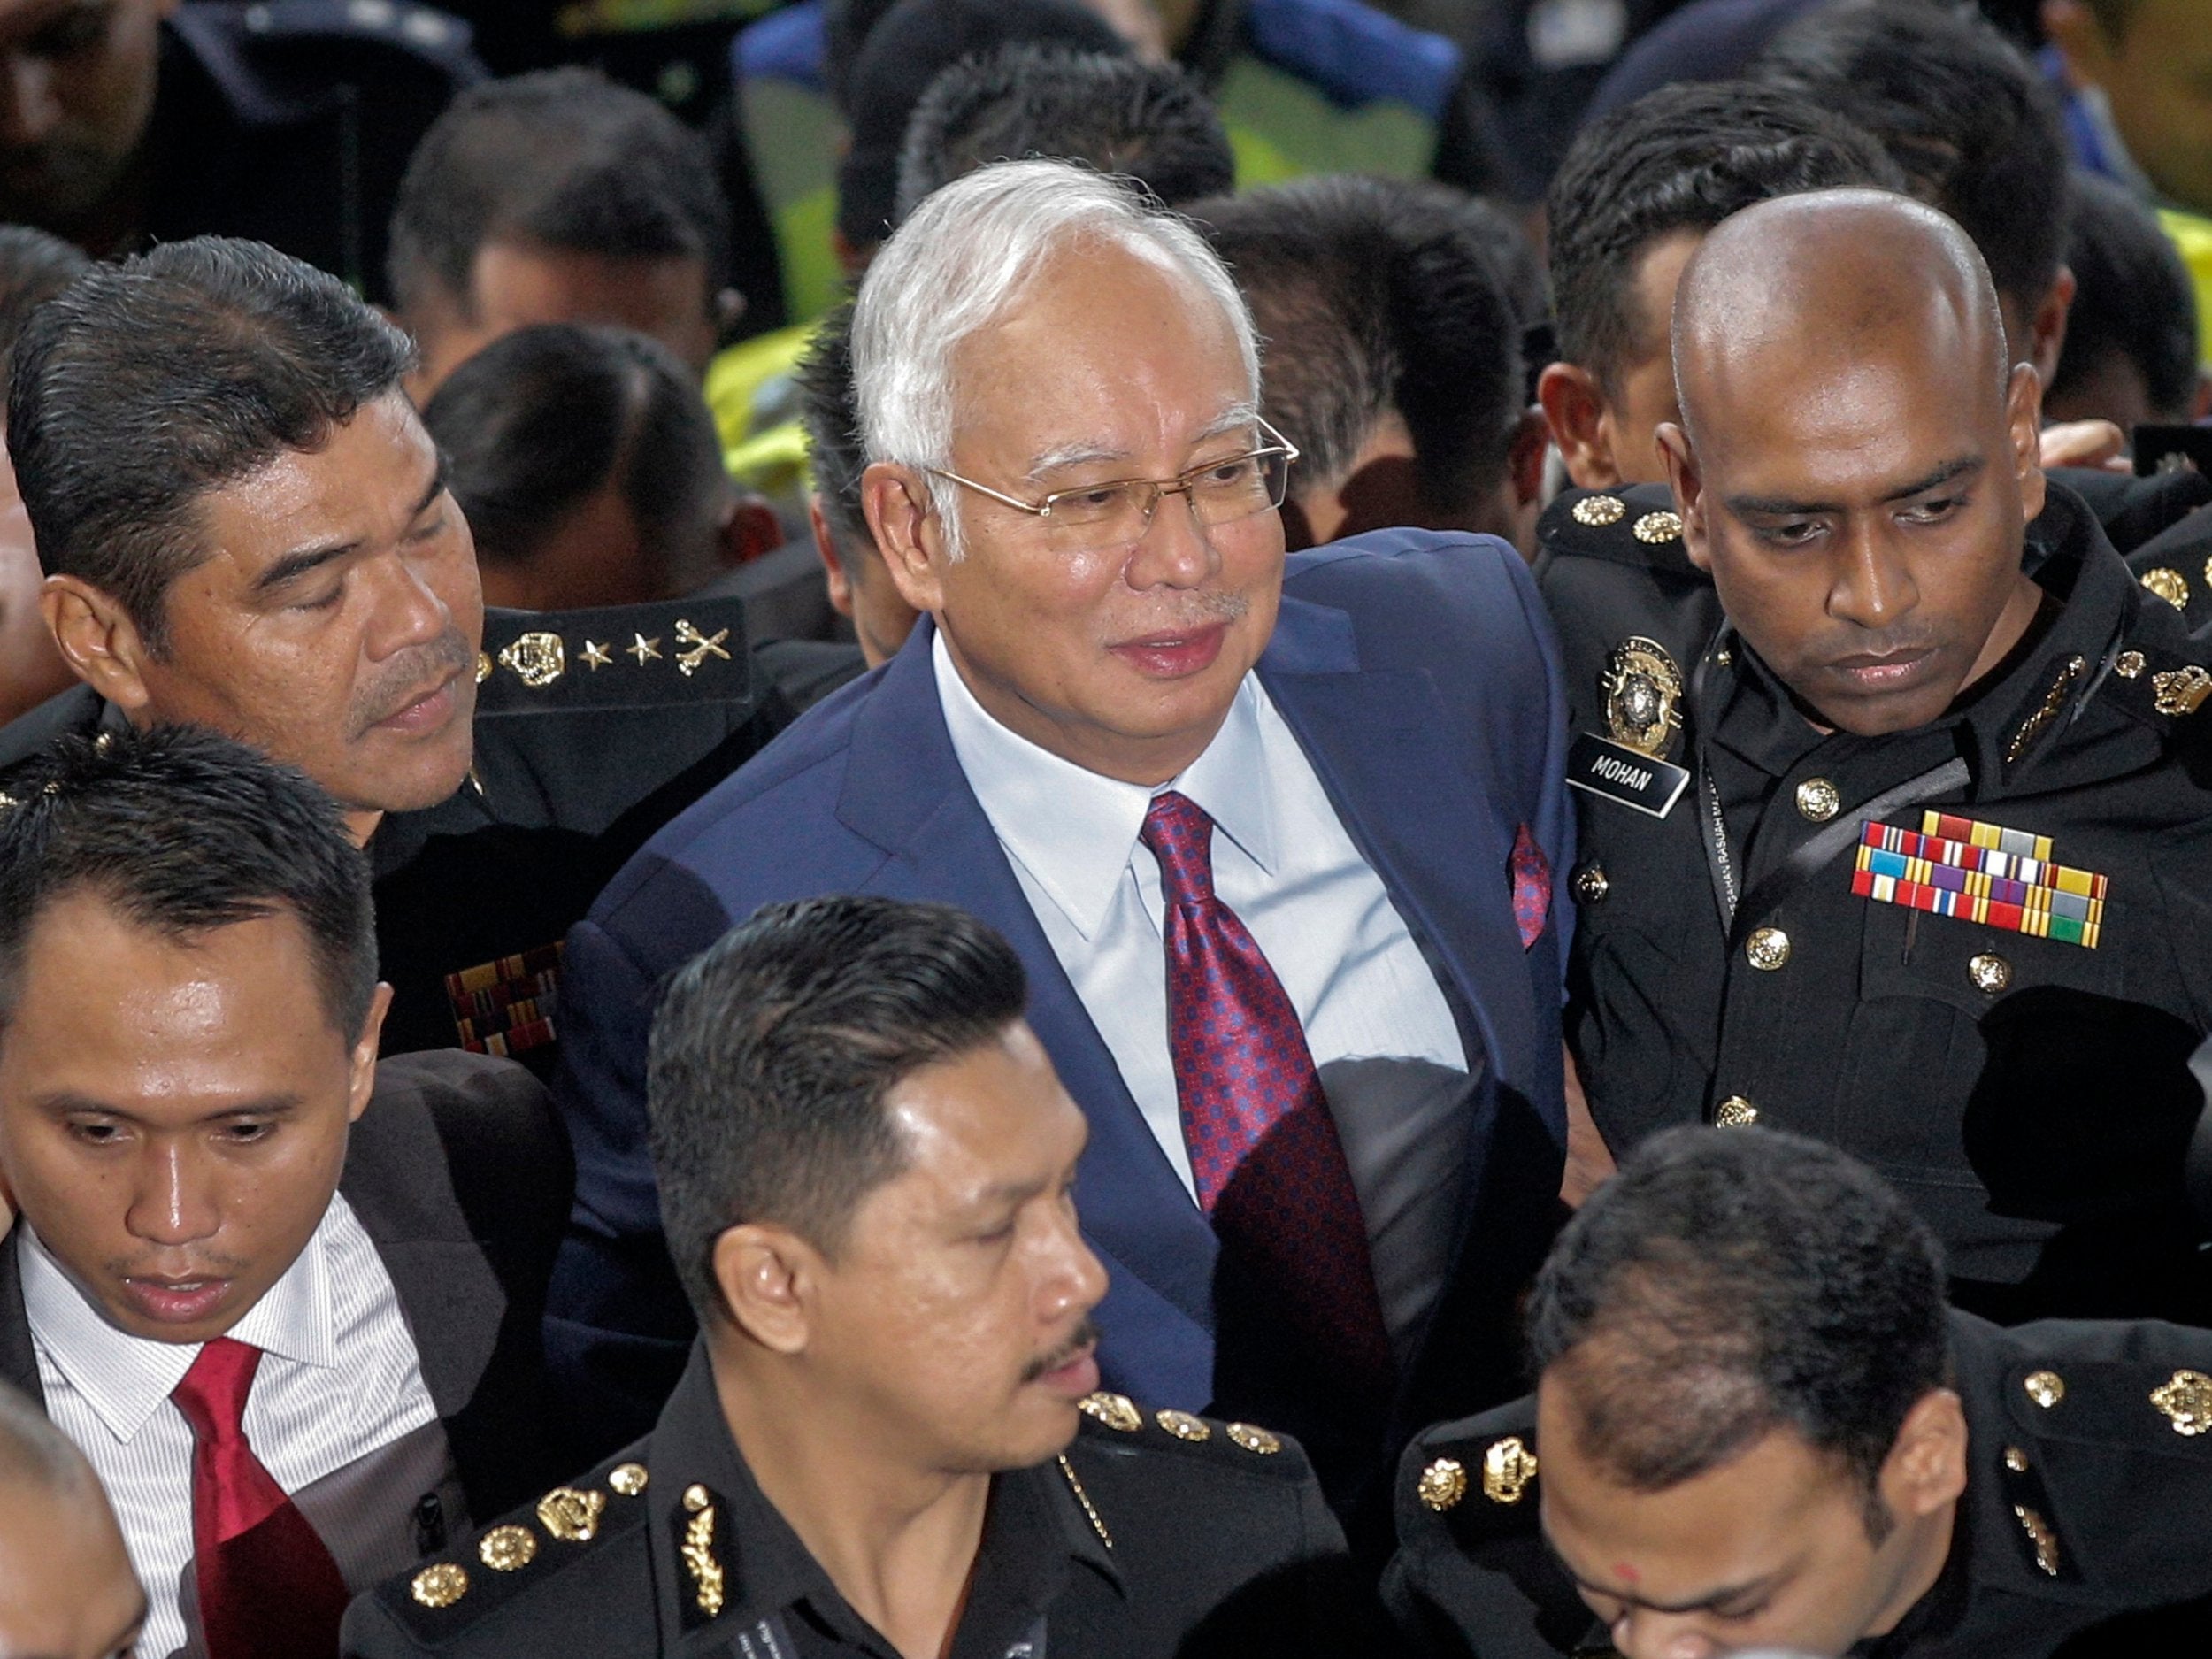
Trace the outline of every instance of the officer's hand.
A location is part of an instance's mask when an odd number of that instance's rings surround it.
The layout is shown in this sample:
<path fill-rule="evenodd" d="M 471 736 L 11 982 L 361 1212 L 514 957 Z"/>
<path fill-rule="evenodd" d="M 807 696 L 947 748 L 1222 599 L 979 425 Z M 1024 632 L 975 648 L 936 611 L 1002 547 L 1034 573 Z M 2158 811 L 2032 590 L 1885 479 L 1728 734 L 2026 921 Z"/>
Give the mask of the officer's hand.
<path fill-rule="evenodd" d="M 2122 472 L 2131 472 L 2131 464 L 2124 453 L 2126 437 L 2120 427 L 2109 420 L 2092 419 L 2053 424 L 2041 429 L 2039 443 L 2041 466 L 2046 468 L 2062 467 L 2094 468 Z"/>
<path fill-rule="evenodd" d="M 1590 1112 L 1571 1053 L 1562 1047 L 1568 1125 L 1567 1155 L 1560 1196 L 1570 1208 L 1576 1208 L 1616 1171 L 1615 1162 Z"/>

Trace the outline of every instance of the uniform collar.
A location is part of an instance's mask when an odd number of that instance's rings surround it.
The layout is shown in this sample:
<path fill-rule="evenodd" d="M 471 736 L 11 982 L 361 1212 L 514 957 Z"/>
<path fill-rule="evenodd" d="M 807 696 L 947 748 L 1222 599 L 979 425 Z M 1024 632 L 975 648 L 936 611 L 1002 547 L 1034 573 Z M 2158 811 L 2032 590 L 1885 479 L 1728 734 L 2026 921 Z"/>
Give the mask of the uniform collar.
<path fill-rule="evenodd" d="M 52 1256 L 27 1220 L 21 1228 L 19 1248 L 26 1317 L 38 1348 L 88 1404 L 118 1443 L 128 1444 L 173 1393 L 201 1351 L 201 1345 L 163 1342 L 127 1333 L 106 1320 Z M 342 1198 L 334 1194 L 330 1207 L 293 1264 L 227 1333 L 232 1339 L 302 1364 L 330 1370 L 339 1363 L 328 1237 Z"/>
<path fill-rule="evenodd" d="M 982 707 L 960 674 L 940 633 L 931 642 L 935 682 L 955 754 L 996 836 L 1086 940 L 1094 937 L 1104 923 L 1156 790 L 1106 778 L 1051 753 L 1002 726 Z M 1160 789 L 1175 789 L 1193 801 L 1262 869 L 1272 874 L 1277 860 L 1276 827 L 1268 783 L 1270 770 L 1260 713 L 1263 692 L 1249 672 L 1240 686 L 1221 728 L 1196 761 Z"/>
<path fill-rule="evenodd" d="M 849 1647 L 896 1659 L 895 1652 L 852 1609 L 787 1523 L 760 1490 L 727 1426 L 703 1340 L 657 1424 L 649 1448 L 651 1547 L 663 1630 L 693 1632 L 710 1626 L 742 1633 L 770 1619 L 809 1622 Z M 1051 1607 L 1074 1566 L 1098 1573 L 1119 1592 L 1125 1587 L 1109 1548 L 1089 1523 L 1056 1461 L 995 1476 L 973 1578 L 951 1648 L 952 1659 L 1002 1659 Z M 708 1563 L 721 1574 L 721 1611 L 709 1615 L 701 1606 L 701 1566 Z"/>

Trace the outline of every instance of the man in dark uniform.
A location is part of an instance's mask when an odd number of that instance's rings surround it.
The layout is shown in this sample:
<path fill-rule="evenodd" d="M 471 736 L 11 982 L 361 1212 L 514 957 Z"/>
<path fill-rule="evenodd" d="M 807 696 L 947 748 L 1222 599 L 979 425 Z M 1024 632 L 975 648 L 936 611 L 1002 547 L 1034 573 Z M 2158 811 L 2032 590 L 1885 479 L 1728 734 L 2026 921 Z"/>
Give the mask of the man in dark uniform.
<path fill-rule="evenodd" d="M 81 684 L 0 731 L 0 778 L 58 732 L 183 722 L 211 726 L 300 767 L 338 798 L 374 863 L 382 971 L 396 989 L 385 1052 L 455 1046 L 549 1063 L 558 943 L 616 869 L 661 824 L 756 750 L 784 718 L 773 694 L 757 695 L 739 601 L 721 600 L 559 613 L 483 612 L 469 530 L 446 491 L 441 460 L 400 387 L 413 357 L 408 341 L 332 278 L 261 245 L 203 238 L 93 272 L 39 312 L 17 350 L 8 440 L 49 580 L 42 599 L 48 627 Z"/>
<path fill-rule="evenodd" d="M 352 1608 L 342 1643 L 348 1655 L 536 1655 L 557 1646 L 608 1658 L 705 1651 L 787 1655 L 944 1654 L 961 1659 L 1366 1653 L 1374 1636 L 1339 1532 L 1300 1449 L 1262 1429 L 1138 1407 L 1097 1388 L 1095 1308 L 1106 1277 L 1079 1232 L 1071 1190 L 1088 1127 L 1025 1018 L 1025 974 L 1009 944 L 950 907 L 849 895 L 764 908 L 676 974 L 654 1024 L 648 1083 L 653 1150 L 671 1251 L 703 1331 L 684 1378 L 648 1440 Z"/>
<path fill-rule="evenodd" d="M 2042 1323 L 2010 1333 L 1944 1306 L 1940 1253 L 1926 1225 L 1864 1165 L 1817 1142 L 1759 1130 L 1724 1135 L 1691 1128 L 1647 1141 L 1569 1225 L 1540 1276 L 1526 1314 L 1538 1391 L 1526 1400 L 1423 1433 L 1403 1459 L 1396 1502 L 1401 1543 L 1385 1592 L 1417 1651 L 1505 1659 L 1616 1651 L 1628 1659 L 1763 1650 L 1886 1659 L 2204 1652 L 2212 1560 L 2194 1541 L 2212 1482 L 2212 1333 L 2154 1323 Z"/>
<path fill-rule="evenodd" d="M 1936 211 L 1879 192 L 1825 192 L 1760 204 L 1714 231 L 1685 274 L 1673 329 L 1685 421 L 1660 427 L 1681 516 L 1656 492 L 1576 495 L 1549 511 L 1540 580 L 1560 628 L 1579 733 L 1568 763 L 1582 802 L 1569 1036 L 1595 1125 L 1617 1153 L 1671 1123 L 1766 1124 L 1817 1135 L 1865 1157 L 1904 1191 L 1943 1238 L 1961 1304 L 2005 1321 L 2039 1315 L 2205 1317 L 2199 1223 L 2183 1195 L 2184 1153 L 2202 1104 L 2185 1061 L 2212 1020 L 2212 983 L 2200 944 L 2212 920 L 2212 797 L 2200 709 L 2212 687 L 2212 651 L 2133 580 L 2079 503 L 2039 471 L 2034 371 L 2006 367 L 1993 294 L 1972 243 Z"/>
<path fill-rule="evenodd" d="M 263 239 L 380 297 L 387 222 L 408 154 L 453 94 L 484 77 L 460 20 L 409 0 L 266 0 L 251 5 L 173 0 L 0 0 L 0 219 L 48 228 L 101 257 L 204 233 Z"/>

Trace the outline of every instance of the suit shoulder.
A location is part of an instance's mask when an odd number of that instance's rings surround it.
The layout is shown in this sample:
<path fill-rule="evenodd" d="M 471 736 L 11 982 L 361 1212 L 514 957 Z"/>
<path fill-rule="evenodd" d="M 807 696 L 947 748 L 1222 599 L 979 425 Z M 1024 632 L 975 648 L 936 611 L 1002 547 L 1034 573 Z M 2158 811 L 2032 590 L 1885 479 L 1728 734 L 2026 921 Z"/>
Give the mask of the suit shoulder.
<path fill-rule="evenodd" d="M 379 1063 L 375 1086 L 378 1097 L 411 1094 L 424 1107 L 458 1191 L 506 1191 L 521 1199 L 558 1184 L 558 1171 L 568 1167 L 567 1139 L 563 1123 L 542 1081 L 518 1062 L 488 1055 L 450 1049 L 427 1050 L 391 1056 Z"/>
<path fill-rule="evenodd" d="M 1439 599 L 1477 604 L 1496 590 L 1526 582 L 1527 564 L 1511 545 L 1493 535 L 1405 528 L 1370 532 L 1291 555 L 1285 565 L 1285 593 L 1343 605 L 1356 612 L 1371 605 L 1386 607 L 1401 595 L 1429 605 Z"/>
<path fill-rule="evenodd" d="M 476 670 L 479 719 L 580 713 L 639 712 L 706 704 L 752 705 L 760 696 L 749 649 L 744 601 L 734 596 L 702 597 L 561 611 L 487 611 Z"/>
<path fill-rule="evenodd" d="M 1671 488 L 1663 485 L 1637 485 L 1609 490 L 1567 490 L 1553 500 L 1539 518 L 1539 578 L 1549 565 L 1559 560 L 1589 560 L 1701 581 L 1705 580 L 1688 557 Z"/>
<path fill-rule="evenodd" d="M 1082 1419 L 1077 1438 L 1065 1454 L 1083 1478 L 1108 1486 L 1141 1492 L 1171 1491 L 1185 1498 L 1220 1494 L 1232 1507 L 1256 1486 L 1300 1490 L 1312 1479 L 1310 1463 L 1295 1440 L 1249 1424 L 1217 1420 L 1172 1409 L 1147 1409 L 1122 1394 L 1101 1392 L 1081 1401 Z"/>
<path fill-rule="evenodd" d="M 180 10 L 175 27 L 204 56 L 212 50 L 280 74 L 302 58 L 334 47 L 348 52 L 356 65 L 368 64 L 387 73 L 415 71 L 462 86 L 483 79 L 484 70 L 475 56 L 470 24 L 450 13 L 408 0 L 251 0 L 250 4 L 196 2 Z"/>
<path fill-rule="evenodd" d="M 1446 1545 L 1465 1552 L 1497 1540 L 1532 1534 L 1537 1530 L 1539 1463 L 1536 1448 L 1534 1397 L 1529 1396 L 1471 1417 L 1435 1425 L 1415 1438 L 1401 1459 L 1393 1500 L 1401 1540 L 1408 1547 Z"/>
<path fill-rule="evenodd" d="M 2196 634 L 2212 624 L 2212 509 L 2198 509 L 2124 554 L 2125 563 L 2145 589 L 2180 612 L 2186 631 Z"/>
<path fill-rule="evenodd" d="M 105 702 L 88 686 L 81 683 L 58 693 L 0 727 L 0 780 L 42 752 L 58 736 L 90 733 L 99 728 L 107 709 Z"/>
<path fill-rule="evenodd" d="M 389 1579 L 357 1601 L 347 1615 L 342 1647 L 346 1654 L 369 1659 L 407 1654 L 505 1654 L 534 1643 L 569 1645 L 580 1634 L 590 1635 L 589 1650 L 609 1657 L 656 1651 L 645 1493 L 651 1479 L 640 1444 L 610 1458 L 589 1473 L 512 1511 L 414 1570 Z"/>

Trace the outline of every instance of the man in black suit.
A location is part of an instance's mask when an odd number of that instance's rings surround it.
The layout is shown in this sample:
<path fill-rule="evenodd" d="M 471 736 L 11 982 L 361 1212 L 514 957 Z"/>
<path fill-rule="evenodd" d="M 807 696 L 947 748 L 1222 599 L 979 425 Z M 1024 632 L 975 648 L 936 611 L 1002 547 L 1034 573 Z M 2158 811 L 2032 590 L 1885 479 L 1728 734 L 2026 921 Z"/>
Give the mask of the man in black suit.
<path fill-rule="evenodd" d="M 346 1597 L 532 1490 L 546 1471 L 537 1340 L 544 1285 L 568 1205 L 569 1154 L 543 1093 L 527 1073 L 489 1057 L 425 1055 L 378 1077 L 377 1039 L 391 991 L 377 979 L 367 868 L 336 806 L 304 779 L 212 733 L 172 729 L 64 741 L 26 772 L 19 803 L 0 811 L 0 1171 L 21 1218 L 0 1260 L 0 1374 L 36 1398 L 101 1476 L 151 1605 L 142 1651 L 291 1659 L 331 1654 Z"/>

